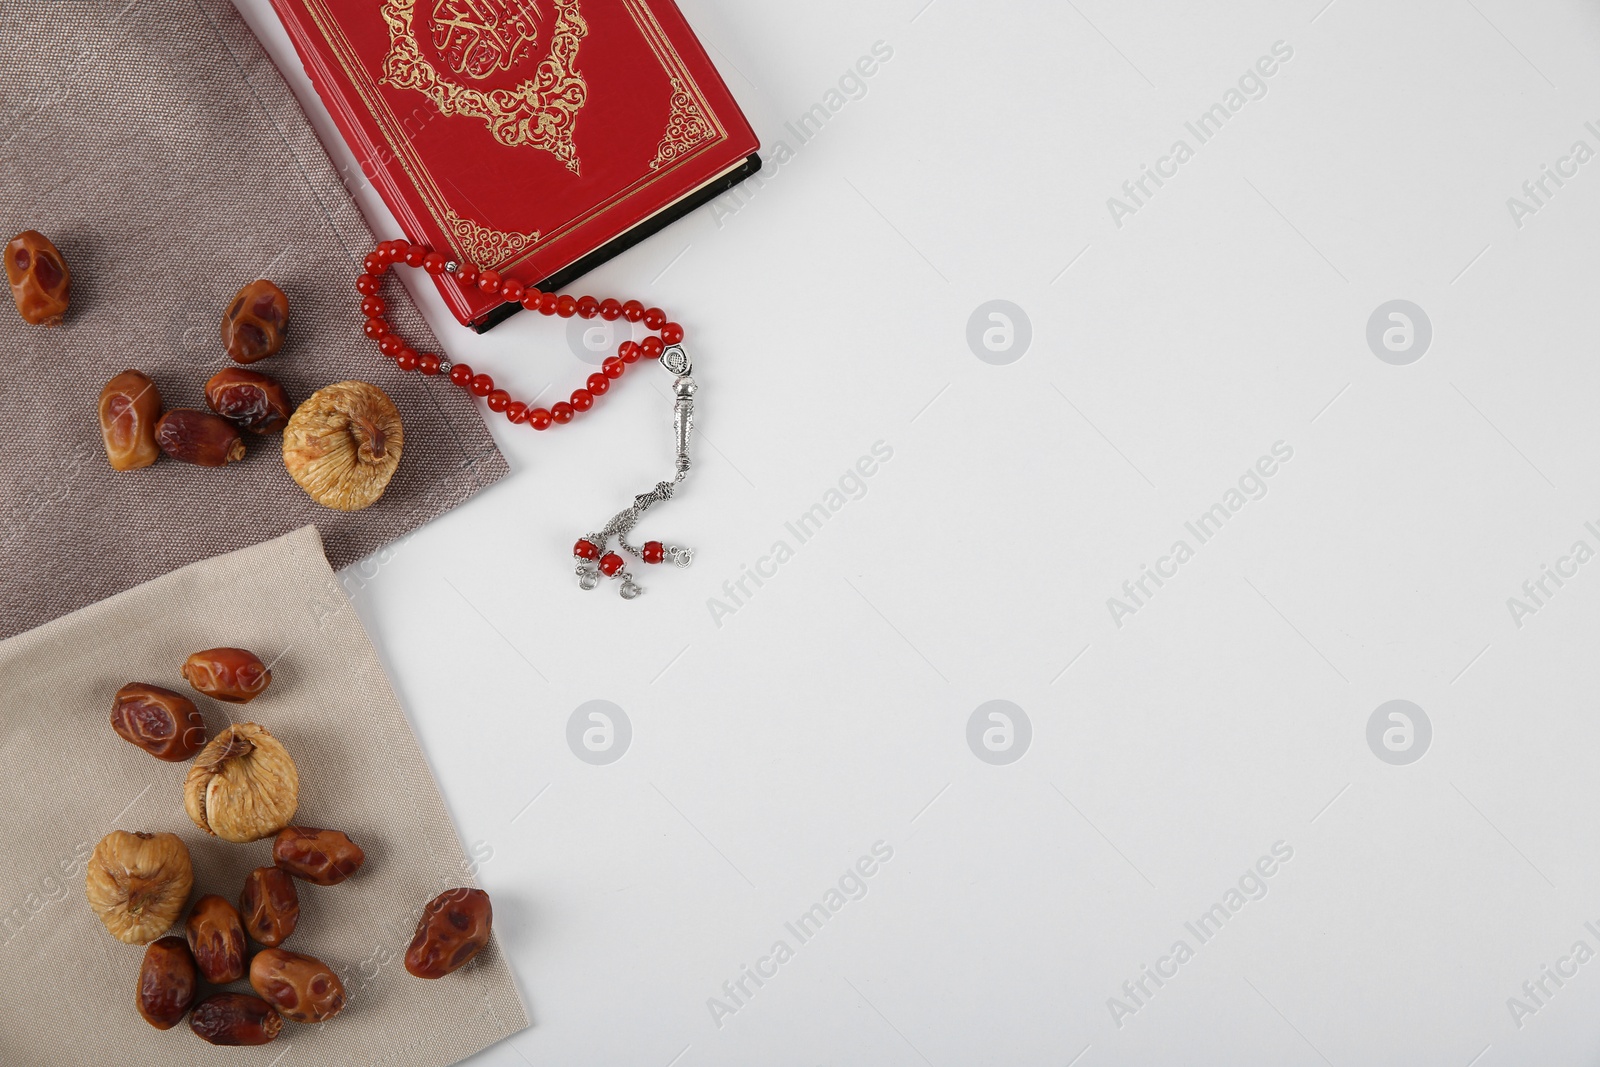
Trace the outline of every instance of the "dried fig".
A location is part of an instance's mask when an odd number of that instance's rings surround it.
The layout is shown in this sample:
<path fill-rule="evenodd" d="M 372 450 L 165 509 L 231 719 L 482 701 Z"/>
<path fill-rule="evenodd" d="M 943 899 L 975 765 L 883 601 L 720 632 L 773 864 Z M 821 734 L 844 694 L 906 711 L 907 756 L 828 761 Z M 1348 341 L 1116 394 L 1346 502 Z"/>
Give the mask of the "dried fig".
<path fill-rule="evenodd" d="M 175 409 L 165 413 L 155 424 L 155 440 L 160 449 L 173 459 L 205 467 L 221 467 L 244 458 L 246 451 L 244 443 L 233 423 L 215 414 L 189 409 Z"/>
<path fill-rule="evenodd" d="M 232 842 L 245 843 L 273 835 L 291 822 L 298 804 L 298 773 L 287 749 L 264 728 L 254 723 L 240 723 L 227 728 L 201 751 L 185 780 L 185 807 L 192 820 L 204 831 Z"/>
<path fill-rule="evenodd" d="M 190 1017 L 190 1028 L 201 1038 L 214 1045 L 235 1046 L 255 1046 L 269 1043 L 281 1033 L 283 1019 L 271 1006 L 256 996 L 237 993 L 217 993 L 196 1006 Z"/>
<path fill-rule="evenodd" d="M 228 901 L 218 895 L 205 895 L 197 901 L 186 923 L 187 941 L 197 966 L 208 982 L 220 985 L 240 979 L 245 973 L 246 943 L 239 914 Z"/>
<path fill-rule="evenodd" d="M 162 412 L 162 399 L 151 379 L 141 372 L 131 369 L 114 376 L 103 388 L 99 399 L 98 412 L 104 445 L 110 465 L 114 470 L 125 471 L 142 468 L 155 463 L 160 454 L 155 437 L 155 425 Z"/>
<path fill-rule="evenodd" d="M 285 429 L 283 445 L 285 465 L 292 477 L 316 502 L 336 510 L 353 511 L 369 507 L 380 498 L 399 464 L 403 445 L 403 431 L 399 412 L 388 396 L 378 387 L 358 381 L 345 381 L 318 390 L 297 409 Z"/>
<path fill-rule="evenodd" d="M 199 751 L 206 741 L 206 728 L 203 718 L 193 702 L 183 695 L 161 687 L 142 683 L 130 683 L 117 690 L 111 715 L 111 724 L 118 735 L 159 759 L 170 762 L 186 761 Z"/>
<path fill-rule="evenodd" d="M 184 907 L 194 882 L 188 849 L 175 834 L 114 831 L 98 842 L 87 865 L 86 888 L 89 904 L 110 933 L 123 943 L 144 945 L 168 932 Z"/>
<path fill-rule="evenodd" d="M 323 962 L 312 957 L 274 948 L 264 950 L 255 956 L 250 965 L 249 980 L 253 989 L 285 1018 L 298 1023 L 320 1023 L 337 1015 L 345 1005 L 345 990 L 337 974 Z"/>
<path fill-rule="evenodd" d="M 364 861 L 364 851 L 343 832 L 316 828 L 292 826 L 281 831 L 274 840 L 273 855 L 275 864 L 297 877 L 317 885 L 328 886 L 339 884 L 359 870 Z"/>
<path fill-rule="evenodd" d="M 240 363 L 252 363 L 275 354 L 282 347 L 289 318 L 289 299 L 278 286 L 268 280 L 257 280 L 246 285 L 235 296 L 222 320 L 221 337 L 226 350 L 232 359 Z"/>
<path fill-rule="evenodd" d="M 241 428 L 258 434 L 275 433 L 285 426 L 292 410 L 287 394 L 282 385 L 267 375 L 239 367 L 229 367 L 220 371 L 207 381 L 204 391 L 208 407 Z"/>
<path fill-rule="evenodd" d="M 71 275 L 60 252 L 50 240 L 36 231 L 30 230 L 17 235 L 6 245 L 4 256 L 5 270 L 17 308 L 24 320 L 30 324 L 54 327 L 62 323 L 70 301 Z"/>
<path fill-rule="evenodd" d="M 491 935 L 492 911 L 489 895 L 478 888 L 455 888 L 442 893 L 426 906 L 404 959 L 406 970 L 417 978 L 438 979 L 453 972 L 471 960 L 487 945 Z"/>
<path fill-rule="evenodd" d="M 273 866 L 256 869 L 247 876 L 240 900 L 240 910 L 246 930 L 257 943 L 270 948 L 278 946 L 294 932 L 299 918 L 298 896 L 293 879 L 286 870 Z"/>
<path fill-rule="evenodd" d="M 257 656 L 245 649 L 222 647 L 190 654 L 180 672 L 195 690 L 219 700 L 241 704 L 247 703 L 263 692 L 271 682 L 271 673 Z"/>
<path fill-rule="evenodd" d="M 151 1025 L 160 1030 L 167 1030 L 181 1020 L 195 1000 L 198 985 L 195 965 L 185 940 L 177 937 L 164 937 L 148 945 L 139 973 L 137 992 L 137 1007 L 142 1017 Z"/>

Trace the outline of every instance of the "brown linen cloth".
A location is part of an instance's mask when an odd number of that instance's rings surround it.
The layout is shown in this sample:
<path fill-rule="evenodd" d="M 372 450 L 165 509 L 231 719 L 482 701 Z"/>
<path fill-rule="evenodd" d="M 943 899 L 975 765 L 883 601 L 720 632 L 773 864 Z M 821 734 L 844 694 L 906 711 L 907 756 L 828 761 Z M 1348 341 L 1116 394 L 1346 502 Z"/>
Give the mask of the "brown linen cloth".
<path fill-rule="evenodd" d="M 315 527 L 187 567 L 0 644 L 0 810 L 0 1053 L 0 1064 L 33 1067 L 81 1067 L 85 1064 L 269 1064 L 292 1045 L 279 1067 L 366 1065 L 446 1067 L 529 1025 L 497 940 L 462 970 L 435 982 L 413 978 L 401 962 L 422 905 L 447 888 L 474 884 L 470 867 L 421 751 L 361 624 L 324 558 Z M 136 979 L 145 950 L 113 940 L 87 905 L 83 873 L 92 847 L 111 829 L 178 833 L 190 849 L 196 874 L 191 902 L 210 892 L 236 902 L 248 871 L 271 863 L 271 840 L 233 845 L 199 831 L 184 813 L 182 784 L 189 765 L 160 762 L 115 734 L 108 723 L 113 693 L 128 681 L 144 681 L 190 693 L 178 671 L 189 652 L 220 645 L 241 645 L 274 662 L 270 688 L 248 705 L 225 705 L 194 694 L 212 737 L 230 722 L 257 721 L 283 742 L 296 761 L 301 784 L 297 824 L 344 829 L 366 852 L 365 866 L 344 884 L 324 888 L 297 881 L 302 918 L 284 948 L 321 958 L 339 973 L 349 995 L 346 1010 L 322 1026 L 286 1023 L 279 1039 L 266 1049 L 212 1049 L 182 1023 L 168 1032 L 154 1030 L 135 1011 Z"/>
<path fill-rule="evenodd" d="M 294 97 L 229 0 L 75 0 L 54 3 L 0 2 L 0 241 L 31 227 L 54 239 L 74 275 L 72 307 L 63 327 L 27 326 L 0 295 L 0 637 L 10 636 L 186 564 L 317 523 L 335 569 L 359 560 L 503 477 L 508 468 L 464 391 L 400 370 L 361 335 L 354 279 L 374 241 Z M 296 404 L 324 385 L 353 378 L 379 384 L 397 403 L 406 427 L 403 462 L 382 501 L 350 515 L 321 508 L 302 492 L 283 468 L 280 436 L 247 435 L 248 457 L 223 469 L 196 468 L 165 458 L 149 469 L 119 474 L 108 469 L 95 416 L 100 388 L 130 366 L 151 374 L 167 406 L 204 408 L 203 383 L 229 362 L 219 340 L 220 318 L 235 291 L 258 276 L 275 280 L 291 299 L 291 321 L 285 350 L 253 367 L 281 380 Z M 439 348 L 397 281 L 383 291 L 398 331 L 420 351 Z"/>

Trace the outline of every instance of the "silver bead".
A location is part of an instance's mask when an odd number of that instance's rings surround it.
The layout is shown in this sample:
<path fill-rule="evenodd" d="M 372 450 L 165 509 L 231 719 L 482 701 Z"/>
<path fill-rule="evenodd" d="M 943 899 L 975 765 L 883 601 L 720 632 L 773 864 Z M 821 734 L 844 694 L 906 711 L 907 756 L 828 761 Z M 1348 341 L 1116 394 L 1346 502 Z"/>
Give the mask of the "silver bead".
<path fill-rule="evenodd" d="M 447 377 L 454 365 L 449 360 L 441 359 L 439 365 L 439 375 Z"/>
<path fill-rule="evenodd" d="M 460 265 L 457 261 L 451 260 L 444 265 L 445 272 L 451 274 L 456 274 L 460 269 Z"/>

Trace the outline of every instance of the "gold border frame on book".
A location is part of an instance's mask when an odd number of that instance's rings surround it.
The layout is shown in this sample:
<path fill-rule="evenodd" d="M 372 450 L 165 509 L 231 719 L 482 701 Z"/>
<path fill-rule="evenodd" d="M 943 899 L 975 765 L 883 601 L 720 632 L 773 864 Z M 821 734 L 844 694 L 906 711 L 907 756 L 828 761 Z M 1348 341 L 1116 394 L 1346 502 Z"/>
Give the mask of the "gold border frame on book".
<path fill-rule="evenodd" d="M 687 65 L 644 0 L 618 0 L 630 16 L 672 85 L 674 99 L 680 87 L 706 124 L 706 136 L 698 142 L 672 143 L 675 123 L 680 117 L 678 99 L 669 100 L 668 126 L 656 159 L 646 174 L 586 212 L 547 233 L 523 233 L 501 230 L 457 214 L 421 160 L 401 117 L 394 112 L 330 9 L 330 0 L 303 0 L 305 7 L 384 138 L 393 160 L 404 171 L 440 230 L 447 235 L 457 256 L 502 271 L 516 267 L 549 243 L 621 207 L 702 154 L 730 137 Z M 478 252 L 494 251 L 501 259 L 468 256 L 467 235 Z"/>

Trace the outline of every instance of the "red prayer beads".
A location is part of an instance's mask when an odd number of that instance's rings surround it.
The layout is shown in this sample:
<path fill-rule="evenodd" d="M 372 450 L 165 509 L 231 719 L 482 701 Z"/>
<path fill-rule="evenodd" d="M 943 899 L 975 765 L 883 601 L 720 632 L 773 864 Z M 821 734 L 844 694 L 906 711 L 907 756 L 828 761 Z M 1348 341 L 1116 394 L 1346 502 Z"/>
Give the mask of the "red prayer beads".
<path fill-rule="evenodd" d="M 612 298 L 545 293 L 471 264 L 452 262 L 445 254 L 406 240 L 382 241 L 363 261 L 364 270 L 354 284 L 359 294 L 363 333 L 402 369 L 432 376 L 447 371 L 450 382 L 484 400 L 491 411 L 505 415 L 514 424 L 528 424 L 537 431 L 572 422 L 579 414 L 590 411 L 628 367 L 642 358 L 658 359 L 666 349 L 683 341 L 683 327 L 668 320 L 665 311 L 631 300 L 624 303 Z M 424 270 L 433 275 L 448 273 L 461 285 L 547 315 L 641 322 L 656 336 L 648 336 L 641 342 L 623 341 L 614 355 L 565 401 L 552 404 L 549 409 L 529 407 L 496 386 L 490 374 L 475 373 L 467 364 L 451 364 L 435 353 L 418 353 L 392 332 L 386 317 L 389 308 L 378 294 L 384 277 L 397 263 Z"/>
<path fill-rule="evenodd" d="M 677 476 L 636 497 L 634 503 L 602 530 L 575 542 L 580 588 L 593 589 L 599 575 L 617 579 L 624 599 L 635 599 L 642 591 L 625 570 L 624 557 L 606 549 L 613 536 L 623 549 L 650 565 L 670 559 L 679 566 L 688 566 L 693 554 L 691 550 L 651 540 L 635 550 L 623 537 L 643 510 L 672 496 L 673 489 L 689 470 L 688 446 L 694 389 L 688 357 L 677 347 L 684 338 L 683 326 L 669 320 L 665 311 L 639 302 L 542 292 L 501 276 L 497 271 L 454 261 L 428 247 L 404 240 L 381 241 L 363 260 L 363 271 L 356 279 L 363 333 L 403 371 L 416 371 L 429 376 L 445 375 L 452 384 L 483 400 L 490 411 L 504 415 L 514 425 L 527 424 L 537 431 L 572 422 L 579 414 L 591 411 L 632 363 L 674 352 L 665 365 L 675 375 L 675 415 L 678 444 Z M 387 320 L 388 306 L 379 295 L 383 277 L 398 263 L 436 275 L 450 274 L 458 284 L 548 316 L 642 323 L 652 333 L 639 342 L 626 339 L 568 399 L 540 408 L 516 401 L 486 373 L 477 373 L 466 363 L 452 363 L 435 353 L 417 352 L 393 332 Z"/>

